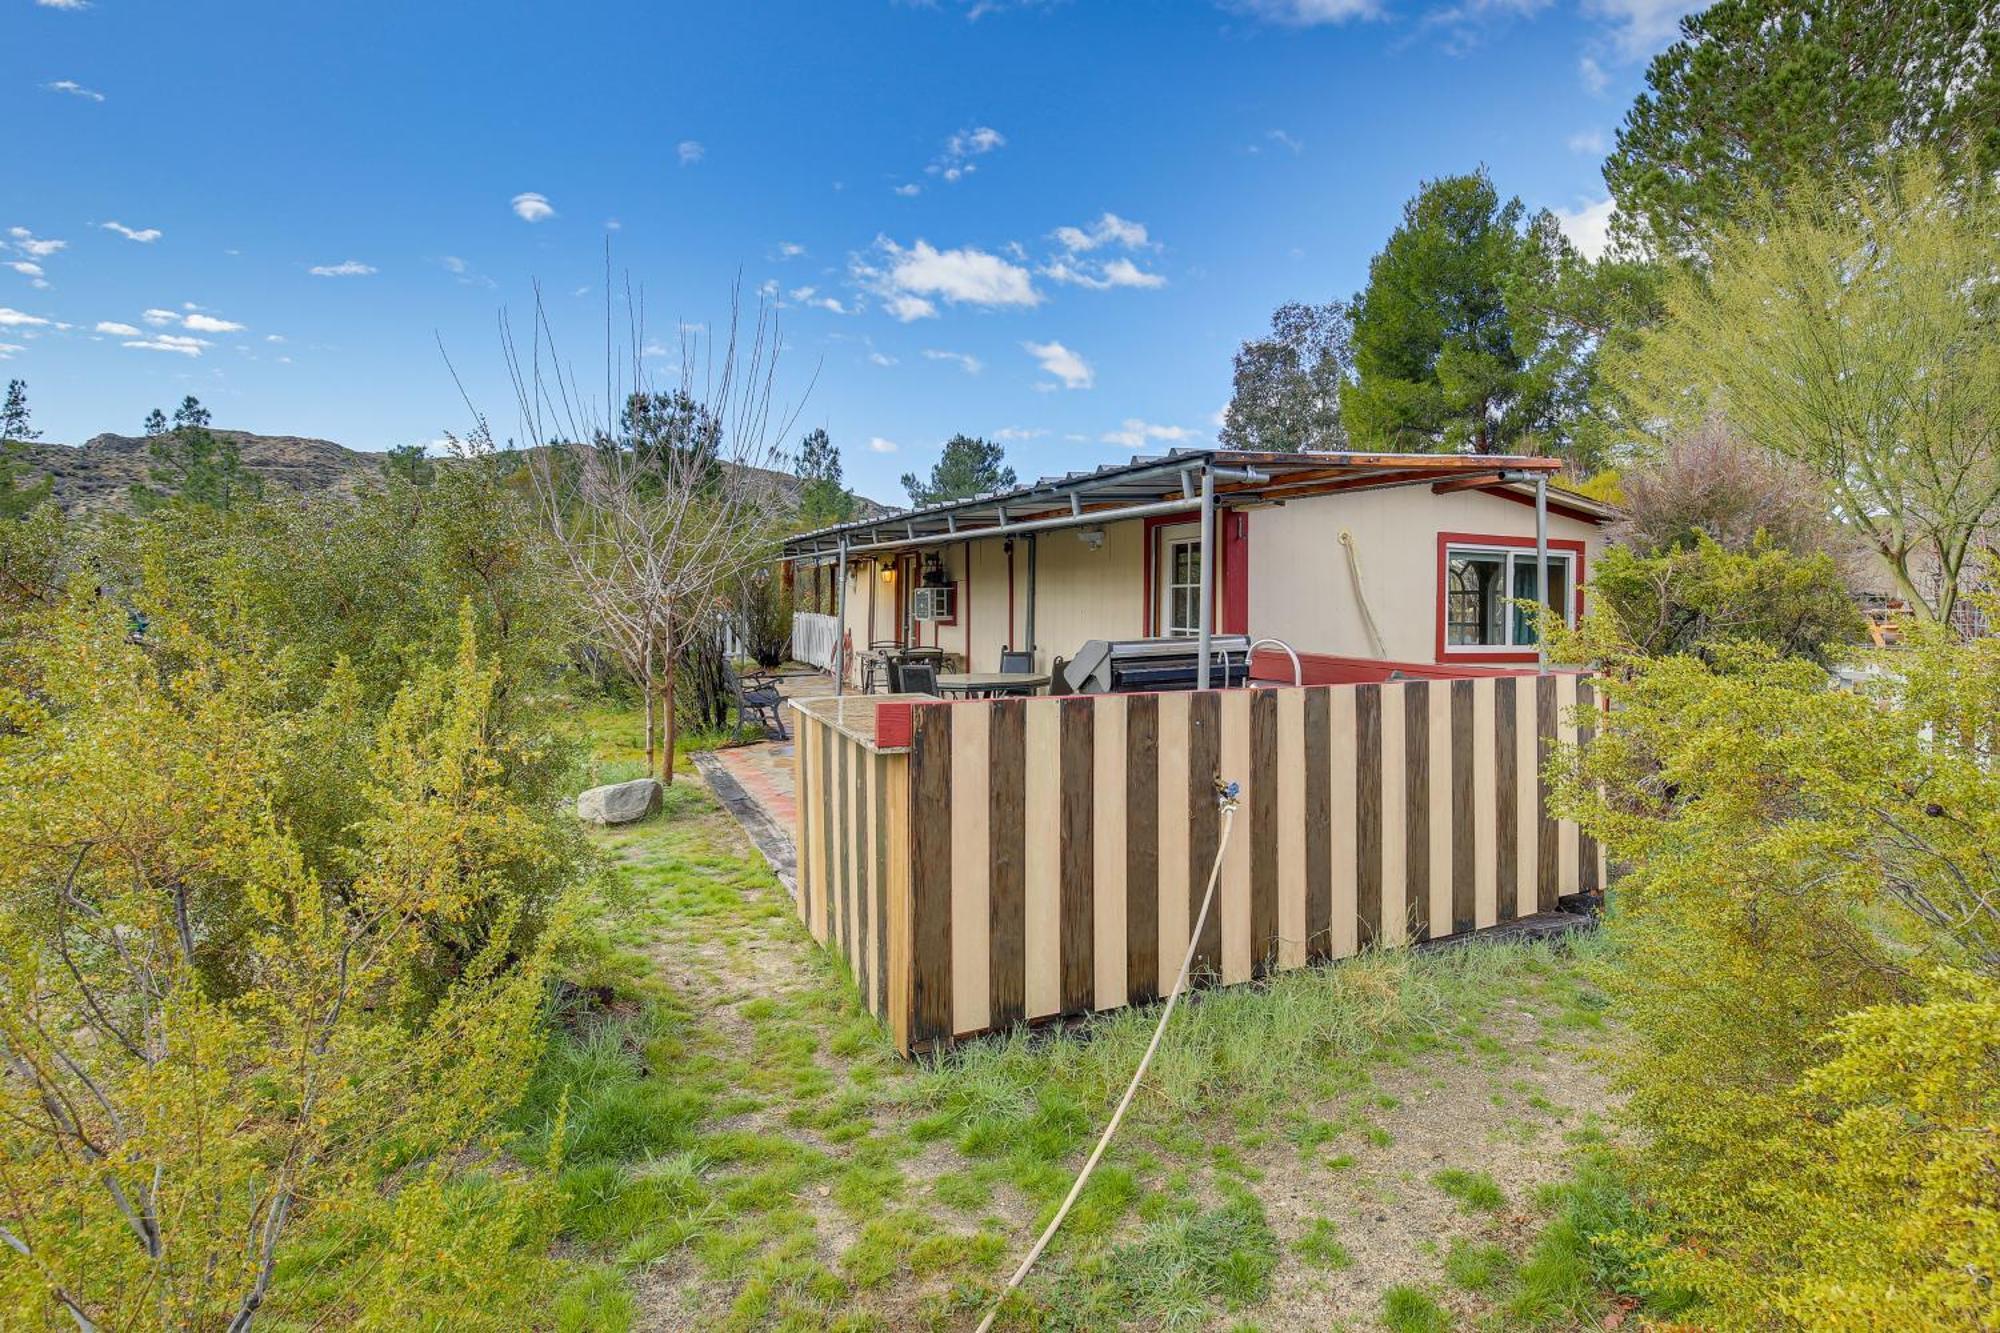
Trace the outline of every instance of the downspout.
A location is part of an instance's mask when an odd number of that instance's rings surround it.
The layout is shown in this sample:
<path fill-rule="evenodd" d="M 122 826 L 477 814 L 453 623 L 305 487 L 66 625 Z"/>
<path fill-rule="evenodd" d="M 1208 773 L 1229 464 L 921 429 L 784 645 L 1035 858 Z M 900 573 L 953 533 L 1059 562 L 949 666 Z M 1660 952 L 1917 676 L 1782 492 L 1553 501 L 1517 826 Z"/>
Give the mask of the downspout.
<path fill-rule="evenodd" d="M 1535 484 L 1536 548 L 1536 594 L 1539 616 L 1545 616 L 1548 605 L 1547 591 L 1548 573 L 1548 539 L 1547 480 L 1545 475 L 1538 473 Z M 1545 670 L 1548 665 L 1548 653 L 1545 633 L 1537 632 L 1538 665 Z"/>
<path fill-rule="evenodd" d="M 1037 557 L 1037 534 L 1030 532 L 1027 536 L 1027 583 L 1024 622 L 1024 634 L 1027 649 L 1032 655 L 1036 650 L 1036 631 L 1035 624 Z"/>
<path fill-rule="evenodd" d="M 1213 586 L 1214 504 L 1214 476 L 1212 468 L 1204 465 L 1202 472 L 1200 498 L 1200 555 L 1198 613 L 1198 665 L 1197 690 L 1210 689 L 1210 657 L 1214 590 Z"/>

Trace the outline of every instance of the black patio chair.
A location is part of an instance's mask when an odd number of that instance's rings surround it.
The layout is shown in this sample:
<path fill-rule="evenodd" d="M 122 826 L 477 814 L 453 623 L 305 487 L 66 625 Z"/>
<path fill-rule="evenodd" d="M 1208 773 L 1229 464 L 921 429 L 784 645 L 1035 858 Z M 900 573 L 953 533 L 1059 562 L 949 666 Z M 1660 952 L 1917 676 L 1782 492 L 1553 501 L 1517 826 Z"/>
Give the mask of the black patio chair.
<path fill-rule="evenodd" d="M 740 726 L 748 724 L 753 716 L 780 740 L 790 740 L 783 719 L 783 697 L 774 678 L 759 670 L 740 674 L 731 663 L 725 662 L 724 669 L 727 686 L 737 706 Z"/>
<path fill-rule="evenodd" d="M 895 692 L 941 696 L 937 680 L 937 670 L 935 664 L 928 662 L 891 663 L 891 676 Z"/>
<path fill-rule="evenodd" d="M 1000 655 L 999 671 L 1003 673 L 1029 673 L 1033 671 L 1033 652 L 1003 649 Z"/>

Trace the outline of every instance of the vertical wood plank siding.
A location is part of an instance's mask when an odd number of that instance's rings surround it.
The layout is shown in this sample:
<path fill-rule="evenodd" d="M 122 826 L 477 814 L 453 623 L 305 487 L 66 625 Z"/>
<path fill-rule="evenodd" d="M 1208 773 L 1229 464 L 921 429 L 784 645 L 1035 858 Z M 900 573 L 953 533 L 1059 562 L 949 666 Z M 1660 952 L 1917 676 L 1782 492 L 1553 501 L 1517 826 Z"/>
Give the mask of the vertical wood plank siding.
<path fill-rule="evenodd" d="M 1355 789 L 1355 839 L 1357 948 L 1381 944 L 1384 866 L 1382 785 L 1383 753 L 1381 685 L 1367 684 L 1355 687 L 1355 747 L 1357 762 Z"/>
<path fill-rule="evenodd" d="M 1278 696 L 1274 690 L 1253 690 L 1249 700 L 1250 839 L 1249 962 L 1252 976 L 1265 976 L 1278 963 L 1279 851 L 1278 824 Z"/>
<path fill-rule="evenodd" d="M 953 914 L 952 777 L 953 733 L 951 708 L 940 704 L 914 709 L 909 767 L 910 912 L 910 1001 L 909 1042 L 916 1047 L 928 1046 L 953 1036 Z"/>
<path fill-rule="evenodd" d="M 1126 907 L 1126 995 L 1129 1003 L 1141 1004 L 1160 999 L 1159 960 L 1159 807 L 1158 696 L 1146 694 L 1131 696 L 1125 707 L 1127 756 L 1125 816 L 1126 820 L 1125 893 Z"/>
<path fill-rule="evenodd" d="M 1548 675 L 1293 688 L 919 704 L 912 710 L 909 753 L 885 753 L 801 713 L 794 770 L 798 785 L 799 915 L 813 935 L 848 959 L 859 995 L 905 1051 L 932 1048 L 970 1034 L 1159 999 L 1173 982 L 1217 854 L 1221 823 L 1213 786 L 1217 776 L 1242 783 L 1243 795 L 1191 976 L 1202 984 L 1241 980 L 1375 948 L 1465 933 L 1554 906 L 1558 895 L 1603 885 L 1603 850 L 1551 810 L 1544 768 L 1559 746 L 1594 735 L 1596 696 L 1587 680 Z"/>
<path fill-rule="evenodd" d="M 1093 799 L 1095 705 L 1090 697 L 1062 699 L 1059 716 L 1059 887 L 1060 1013 L 1079 1013 L 1095 1008 L 1095 877 Z"/>
<path fill-rule="evenodd" d="M 1404 753 L 1405 906 L 1410 940 L 1421 943 L 1431 937 L 1430 830 L 1431 800 L 1429 681 L 1411 681 L 1403 685 Z"/>
<path fill-rule="evenodd" d="M 969 726 L 988 723 L 990 767 L 988 834 L 990 839 L 989 942 L 989 1023 L 1002 1030 L 1025 1018 L 1026 954 L 1026 784 L 1025 707 L 1021 700 L 1008 700 L 989 708 L 985 719 L 966 709 L 964 719 Z M 1046 831 L 1037 829 L 1037 837 L 1047 837 Z"/>
<path fill-rule="evenodd" d="M 1474 706 L 1474 682 L 1468 679 L 1450 682 L 1451 842 L 1451 933 L 1470 932 L 1475 926 L 1475 882 L 1478 842 L 1475 807 L 1473 762 Z"/>
<path fill-rule="evenodd" d="M 1211 691 L 1189 695 L 1185 813 L 1189 827 L 1185 872 L 1187 929 L 1191 932 L 1204 897 L 1219 842 L 1220 816 L 1213 788 L 1221 766 L 1221 694 Z M 1190 972 L 1190 982 L 1218 979 L 1222 970 L 1221 913 L 1211 909 L 1196 940 Z M 1161 961 L 1170 968 L 1178 961 L 1178 953 Z"/>

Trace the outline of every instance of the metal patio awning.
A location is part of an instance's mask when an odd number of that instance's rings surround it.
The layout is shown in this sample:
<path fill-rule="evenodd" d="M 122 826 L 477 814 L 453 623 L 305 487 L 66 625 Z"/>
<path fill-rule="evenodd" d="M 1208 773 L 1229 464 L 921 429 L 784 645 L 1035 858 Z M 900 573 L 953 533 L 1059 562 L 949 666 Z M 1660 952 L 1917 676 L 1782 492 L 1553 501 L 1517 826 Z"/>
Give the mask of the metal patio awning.
<path fill-rule="evenodd" d="M 1560 459 L 1528 456 L 1219 451 L 1189 449 L 1044 479 L 1011 489 L 824 528 L 787 538 L 783 557 L 806 565 L 851 556 L 1200 510 L 1203 473 L 1210 473 L 1216 502 L 1225 507 L 1337 492 L 1431 484 L 1435 490 L 1500 489 L 1531 498 L 1535 482 L 1561 470 Z M 1601 522 L 1616 514 L 1608 505 L 1564 493 L 1554 503 Z"/>

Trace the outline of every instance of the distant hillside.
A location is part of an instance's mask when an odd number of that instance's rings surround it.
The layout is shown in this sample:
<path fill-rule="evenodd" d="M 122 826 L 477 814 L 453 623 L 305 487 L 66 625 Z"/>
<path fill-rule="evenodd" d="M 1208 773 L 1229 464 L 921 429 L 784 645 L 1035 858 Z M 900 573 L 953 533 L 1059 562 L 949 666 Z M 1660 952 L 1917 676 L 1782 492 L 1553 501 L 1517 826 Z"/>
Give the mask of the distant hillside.
<path fill-rule="evenodd" d="M 149 459 L 146 438 L 105 433 L 76 446 L 39 442 L 22 446 L 21 460 L 26 474 L 52 477 L 54 499 L 66 510 L 79 514 L 128 509 L 130 489 L 149 482 Z M 244 466 L 271 487 L 300 492 L 332 491 L 347 495 L 376 482 L 381 476 L 385 453 L 354 450 L 327 440 L 288 436 L 272 436 L 217 429 L 212 434 L 235 443 Z M 752 469 L 776 494 L 795 504 L 801 482 L 790 474 L 762 469 Z M 888 507 L 863 498 L 865 517 L 889 512 Z"/>

